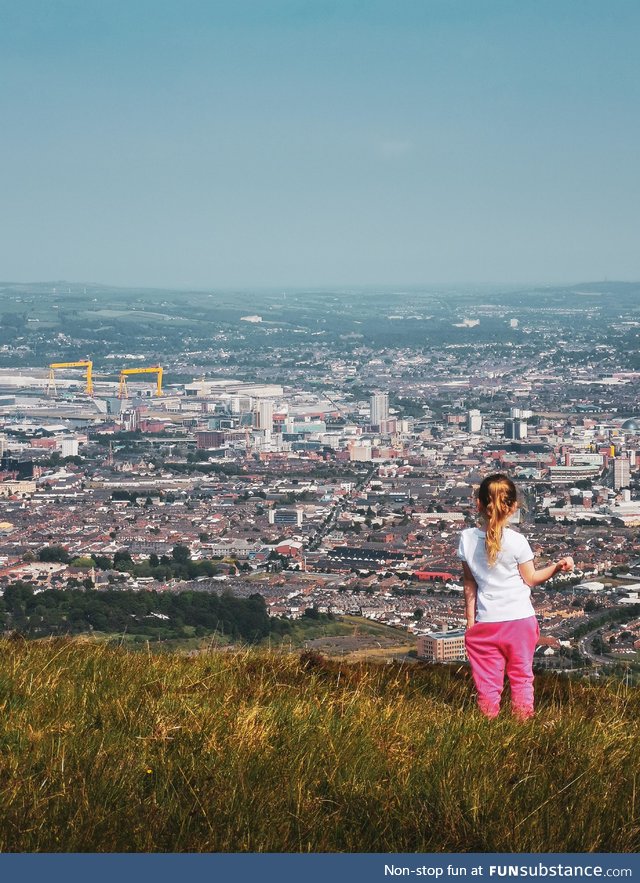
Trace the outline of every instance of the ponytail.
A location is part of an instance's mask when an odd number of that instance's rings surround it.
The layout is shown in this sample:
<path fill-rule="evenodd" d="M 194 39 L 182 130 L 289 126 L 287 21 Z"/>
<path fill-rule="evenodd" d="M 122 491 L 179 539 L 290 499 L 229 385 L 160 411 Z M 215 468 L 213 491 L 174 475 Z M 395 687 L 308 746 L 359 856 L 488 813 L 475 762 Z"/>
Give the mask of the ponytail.
<path fill-rule="evenodd" d="M 503 529 L 512 512 L 517 500 L 517 493 L 514 483 L 506 476 L 502 474 L 493 474 L 484 479 L 480 486 L 478 493 L 478 498 L 482 508 L 482 512 L 486 525 L 485 545 L 488 562 L 490 566 L 494 565 L 502 544 Z"/>

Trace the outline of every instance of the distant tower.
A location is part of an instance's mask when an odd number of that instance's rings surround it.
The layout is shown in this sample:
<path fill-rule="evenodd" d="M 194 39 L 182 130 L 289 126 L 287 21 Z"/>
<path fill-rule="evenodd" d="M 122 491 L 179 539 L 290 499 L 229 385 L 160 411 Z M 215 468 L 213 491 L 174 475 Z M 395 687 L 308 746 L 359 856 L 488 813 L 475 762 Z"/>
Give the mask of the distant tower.
<path fill-rule="evenodd" d="M 628 487 L 630 482 L 630 467 L 629 458 L 618 456 L 614 458 L 614 489 L 617 490 Z"/>
<path fill-rule="evenodd" d="M 71 437 L 62 437 L 60 444 L 60 451 L 62 458 L 67 457 L 78 456 L 79 448 L 78 440 L 74 437 L 70 436 Z"/>
<path fill-rule="evenodd" d="M 270 433 L 273 429 L 273 424 L 274 402 L 270 400 L 259 400 L 254 413 L 255 425 L 256 429 L 268 430 Z"/>
<path fill-rule="evenodd" d="M 514 436 L 516 440 L 523 440 L 527 438 L 528 434 L 528 425 L 526 420 L 514 420 Z"/>
<path fill-rule="evenodd" d="M 503 433 L 505 438 L 515 440 L 523 440 L 527 438 L 528 434 L 528 425 L 526 420 L 509 418 L 504 421 L 504 426 Z"/>
<path fill-rule="evenodd" d="M 387 421 L 389 416 L 389 398 L 388 393 L 375 393 L 370 398 L 370 425 L 379 428 L 383 422 Z"/>
<path fill-rule="evenodd" d="M 479 433 L 482 428 L 482 415 L 478 409 L 468 410 L 467 417 L 467 431 L 471 433 Z"/>

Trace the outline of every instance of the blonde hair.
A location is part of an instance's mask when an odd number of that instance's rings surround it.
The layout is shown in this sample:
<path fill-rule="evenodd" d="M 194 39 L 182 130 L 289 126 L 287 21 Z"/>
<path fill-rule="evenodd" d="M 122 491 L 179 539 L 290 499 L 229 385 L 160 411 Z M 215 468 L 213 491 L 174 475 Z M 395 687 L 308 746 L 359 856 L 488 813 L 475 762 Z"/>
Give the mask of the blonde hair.
<path fill-rule="evenodd" d="M 486 477 L 482 482 L 478 491 L 478 499 L 482 508 L 482 514 L 486 524 L 485 548 L 489 565 L 494 566 L 501 547 L 504 526 L 512 513 L 517 500 L 517 492 L 514 483 L 505 475 L 497 473 Z"/>

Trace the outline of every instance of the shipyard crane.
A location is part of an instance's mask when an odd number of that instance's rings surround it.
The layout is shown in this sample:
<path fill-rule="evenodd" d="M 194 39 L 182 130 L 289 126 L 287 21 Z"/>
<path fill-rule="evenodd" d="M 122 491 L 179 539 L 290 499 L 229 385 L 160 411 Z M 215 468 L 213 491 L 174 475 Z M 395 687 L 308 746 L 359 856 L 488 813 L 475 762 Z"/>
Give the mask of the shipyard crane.
<path fill-rule="evenodd" d="M 49 366 L 49 375 L 47 387 L 47 394 L 51 395 L 56 392 L 55 377 L 55 372 L 57 369 L 72 368 L 86 368 L 86 384 L 85 393 L 90 396 L 93 395 L 93 381 L 92 377 L 93 363 L 90 359 L 78 361 L 61 363 L 51 363 Z"/>
<path fill-rule="evenodd" d="M 131 375 L 140 374 L 153 373 L 157 375 L 156 392 L 156 396 L 162 396 L 162 382 L 163 370 L 162 366 L 156 366 L 136 368 L 126 368 L 121 370 L 120 375 L 118 395 L 119 398 L 127 398 L 127 383 L 126 378 Z"/>

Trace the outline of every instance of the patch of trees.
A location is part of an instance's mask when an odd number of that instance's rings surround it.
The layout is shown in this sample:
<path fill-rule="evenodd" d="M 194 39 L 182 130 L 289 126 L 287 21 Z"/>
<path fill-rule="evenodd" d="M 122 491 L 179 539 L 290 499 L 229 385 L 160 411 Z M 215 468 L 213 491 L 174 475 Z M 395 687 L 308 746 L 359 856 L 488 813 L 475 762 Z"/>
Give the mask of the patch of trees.
<path fill-rule="evenodd" d="M 124 573 L 128 573 L 137 578 L 145 578 L 152 577 L 160 582 L 173 579 L 192 580 L 202 577 L 214 577 L 224 570 L 212 559 L 193 561 L 188 547 L 181 543 L 173 547 L 171 556 L 152 553 L 147 560 L 138 563 L 134 562 L 129 551 L 125 549 L 117 551 L 111 559 L 109 556 L 96 554 L 71 560 L 69 553 L 61 546 L 45 546 L 38 551 L 38 561 L 71 564 L 76 567 L 89 569 L 93 567 L 97 570 L 114 570 Z"/>
<path fill-rule="evenodd" d="M 291 631 L 290 621 L 269 617 L 263 597 L 257 593 L 245 599 L 226 593 L 220 594 L 187 591 L 179 593 L 138 592 L 118 590 L 101 591 L 51 590 L 36 592 L 31 584 L 19 581 L 7 587 L 0 601 L 0 625 L 5 629 L 13 629 L 29 637 L 83 633 L 95 631 L 111 634 L 133 634 L 155 639 L 179 638 L 189 635 L 203 636 L 216 632 L 249 643 L 257 642 L 270 634 L 281 635 Z"/>
<path fill-rule="evenodd" d="M 128 573 L 137 578 L 145 578 L 152 577 L 160 582 L 172 579 L 191 580 L 201 577 L 211 577 L 221 573 L 221 568 L 212 559 L 205 559 L 198 561 L 193 561 L 187 546 L 179 544 L 173 547 L 171 556 L 152 553 L 146 561 L 134 563 L 128 550 L 120 550 L 115 553 L 113 560 L 113 569 L 124 573 Z"/>
<path fill-rule="evenodd" d="M 212 462 L 197 462 L 179 463 L 173 462 L 164 465 L 164 468 L 174 473 L 183 474 L 191 474 L 194 472 L 198 472 L 206 474 L 219 475 L 224 477 L 234 475 L 241 475 L 243 470 L 238 464 L 225 460 L 224 464 Z"/>
<path fill-rule="evenodd" d="M 418 596 L 422 594 L 421 589 L 415 589 L 406 587 L 394 586 L 391 591 L 393 596 L 402 597 Z M 398 574 L 399 578 L 402 578 L 402 574 Z"/>
<path fill-rule="evenodd" d="M 42 562 L 59 563 L 70 563 L 70 558 L 69 553 L 61 546 L 54 545 L 52 546 L 45 546 L 38 551 L 38 560 Z"/>
<path fill-rule="evenodd" d="M 581 625 L 574 631 L 573 638 L 580 638 L 596 629 L 612 623 L 620 623 L 629 621 L 640 617 L 640 604 L 626 605 L 624 609 L 616 608 L 612 609 L 597 617 L 591 618 L 588 622 Z"/>

